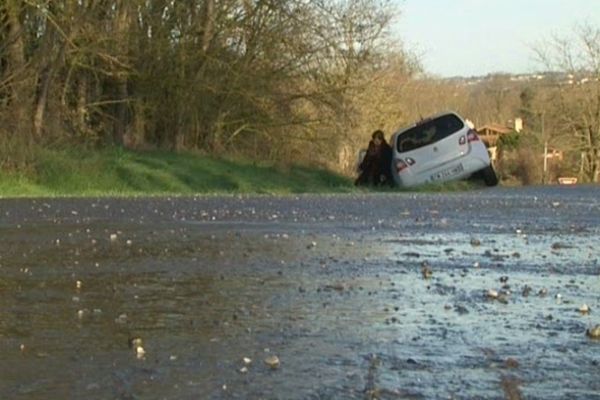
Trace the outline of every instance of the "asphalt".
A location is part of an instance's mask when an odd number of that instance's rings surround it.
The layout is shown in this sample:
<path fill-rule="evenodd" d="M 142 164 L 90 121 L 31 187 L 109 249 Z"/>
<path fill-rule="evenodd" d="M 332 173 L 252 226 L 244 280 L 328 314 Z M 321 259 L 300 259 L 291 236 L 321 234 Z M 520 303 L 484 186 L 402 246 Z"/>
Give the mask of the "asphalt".
<path fill-rule="evenodd" d="M 390 193 L 345 195 L 225 196 L 119 199 L 0 199 L 0 398 L 23 399 L 71 398 L 164 399 L 388 399 L 487 398 L 600 399 L 600 341 L 585 334 L 600 322 L 600 186 L 550 187 L 496 188 L 456 193 Z"/>

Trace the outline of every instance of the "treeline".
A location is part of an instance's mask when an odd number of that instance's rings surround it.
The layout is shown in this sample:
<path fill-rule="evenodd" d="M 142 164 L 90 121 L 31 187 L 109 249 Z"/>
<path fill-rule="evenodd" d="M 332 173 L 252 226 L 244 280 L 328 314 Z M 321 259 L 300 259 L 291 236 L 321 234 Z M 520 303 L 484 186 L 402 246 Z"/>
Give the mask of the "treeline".
<path fill-rule="evenodd" d="M 477 85 L 430 78 L 391 30 L 401 13 L 390 0 L 4 0 L 0 1 L 0 168 L 4 170 L 27 168 L 35 162 L 35 148 L 67 142 L 85 146 L 122 145 L 136 149 L 157 148 L 194 150 L 212 154 L 241 155 L 251 159 L 314 164 L 351 172 L 353 168 L 357 149 L 365 144 L 371 132 L 378 128 L 389 134 L 404 124 L 443 110 L 452 108 L 479 125 L 522 117 L 530 139 L 510 145 L 533 162 L 515 168 L 522 176 L 537 165 L 540 147 L 546 144 L 567 152 L 566 168 L 586 181 L 598 181 L 600 173 L 600 28 L 583 25 L 572 38 L 555 38 L 535 49 L 541 69 L 571 75 L 576 82 L 513 82 L 508 75 L 492 76 Z"/>
<path fill-rule="evenodd" d="M 26 150 L 33 145 L 67 140 L 87 144 L 121 144 L 136 148 L 153 147 L 200 150 L 213 153 L 239 153 L 262 159 L 320 162 L 337 157 L 347 138 L 380 122 L 387 97 L 373 94 L 384 83 L 382 77 L 404 81 L 416 71 L 415 63 L 389 37 L 389 25 L 397 12 L 390 0 L 76 0 L 53 1 L 31 0 L 3 0 L 0 6 L 0 135 L 2 168 L 18 168 L 33 156 Z"/>
<path fill-rule="evenodd" d="M 580 182 L 600 182 L 600 27 L 582 23 L 564 38 L 556 36 L 533 45 L 532 58 L 537 59 L 540 70 L 545 72 L 531 75 L 526 79 L 500 73 L 478 78 L 437 80 L 421 76 L 417 79 L 412 79 L 396 102 L 414 118 L 445 109 L 456 110 L 475 123 L 476 128 L 492 122 L 511 127 L 517 117 L 523 121 L 523 131 L 517 135 L 510 135 L 500 142 L 499 151 L 501 158 L 497 166 L 502 177 L 526 184 L 537 184 L 545 182 L 556 182 L 557 176 L 577 176 Z M 544 171 L 544 150 L 555 151 L 562 156 L 547 160 Z"/>

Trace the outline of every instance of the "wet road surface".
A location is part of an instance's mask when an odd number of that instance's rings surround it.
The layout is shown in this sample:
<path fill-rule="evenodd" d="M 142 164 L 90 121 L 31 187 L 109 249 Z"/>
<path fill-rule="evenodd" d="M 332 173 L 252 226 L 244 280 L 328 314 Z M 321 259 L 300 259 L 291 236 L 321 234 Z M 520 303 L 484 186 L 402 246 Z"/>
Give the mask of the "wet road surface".
<path fill-rule="evenodd" d="M 268 196 L 126 199 L 76 199 L 0 200 L 0 399 L 466 399 L 600 399 L 600 341 L 586 337 L 586 329 L 600 323 L 600 187 L 497 188 L 466 193 Z M 584 303 L 592 310 L 588 313 L 579 312 Z"/>

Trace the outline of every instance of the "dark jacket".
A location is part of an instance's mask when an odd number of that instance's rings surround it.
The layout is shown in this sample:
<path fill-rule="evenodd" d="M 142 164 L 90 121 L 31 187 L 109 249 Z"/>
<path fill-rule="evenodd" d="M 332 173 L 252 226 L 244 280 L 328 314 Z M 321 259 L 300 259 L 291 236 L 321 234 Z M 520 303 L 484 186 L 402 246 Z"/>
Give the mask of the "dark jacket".
<path fill-rule="evenodd" d="M 364 158 L 359 166 L 360 172 L 359 176 L 355 182 L 356 185 L 373 184 L 371 185 L 389 184 L 393 184 L 393 178 L 391 173 L 392 151 L 391 147 L 384 141 L 379 145 L 377 145 L 371 140 Z"/>

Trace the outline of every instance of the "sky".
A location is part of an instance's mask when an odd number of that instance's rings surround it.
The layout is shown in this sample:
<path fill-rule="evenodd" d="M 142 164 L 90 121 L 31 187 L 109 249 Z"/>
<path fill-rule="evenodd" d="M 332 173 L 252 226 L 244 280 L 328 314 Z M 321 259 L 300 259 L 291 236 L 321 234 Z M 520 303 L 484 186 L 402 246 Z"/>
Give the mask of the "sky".
<path fill-rule="evenodd" d="M 565 37 L 572 35 L 578 23 L 586 22 L 595 27 L 600 27 L 600 0 L 395 0 L 398 4 L 401 14 L 394 30 L 398 33 L 406 48 L 418 55 L 426 72 L 442 77 L 465 76 L 479 76 L 497 72 L 520 73 L 534 73 L 544 68 L 535 60 L 533 48 L 541 42 L 548 41 L 554 36 Z"/>

